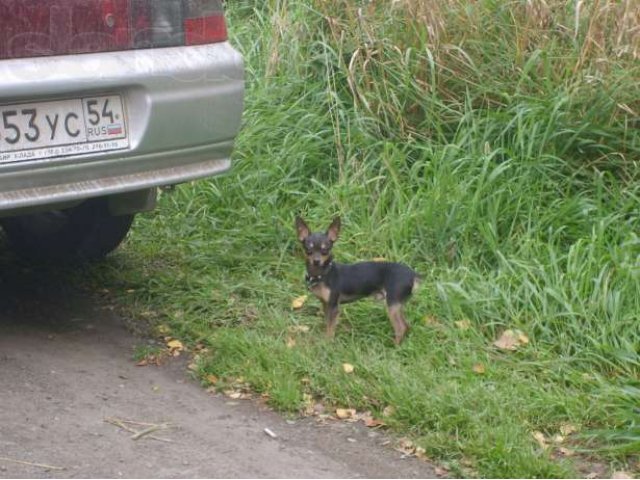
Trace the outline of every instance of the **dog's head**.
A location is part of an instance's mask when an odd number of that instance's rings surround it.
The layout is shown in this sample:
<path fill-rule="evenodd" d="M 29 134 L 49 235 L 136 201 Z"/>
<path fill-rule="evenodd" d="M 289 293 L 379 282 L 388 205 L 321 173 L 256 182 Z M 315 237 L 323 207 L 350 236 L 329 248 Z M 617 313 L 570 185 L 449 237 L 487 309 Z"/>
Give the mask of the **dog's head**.
<path fill-rule="evenodd" d="M 307 267 L 314 270 L 321 269 L 329 265 L 332 260 L 332 247 L 338 238 L 341 222 L 339 217 L 335 217 L 325 233 L 319 232 L 312 233 L 309 228 L 301 217 L 296 217 L 295 223 L 299 241 L 302 243 L 306 258 Z"/>

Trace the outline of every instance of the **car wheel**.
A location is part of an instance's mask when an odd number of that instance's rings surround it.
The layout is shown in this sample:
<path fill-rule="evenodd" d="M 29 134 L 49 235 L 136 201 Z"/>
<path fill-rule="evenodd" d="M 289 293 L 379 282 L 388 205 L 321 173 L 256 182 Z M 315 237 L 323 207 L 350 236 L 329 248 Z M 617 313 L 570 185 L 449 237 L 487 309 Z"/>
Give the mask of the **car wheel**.
<path fill-rule="evenodd" d="M 101 259 L 118 246 L 125 237 L 131 226 L 134 214 L 113 216 L 109 211 L 107 199 L 99 198 L 86 201 L 73 208 L 6 218 L 1 221 L 11 248 L 23 257 L 32 260 L 59 262 L 64 261 L 89 261 Z"/>

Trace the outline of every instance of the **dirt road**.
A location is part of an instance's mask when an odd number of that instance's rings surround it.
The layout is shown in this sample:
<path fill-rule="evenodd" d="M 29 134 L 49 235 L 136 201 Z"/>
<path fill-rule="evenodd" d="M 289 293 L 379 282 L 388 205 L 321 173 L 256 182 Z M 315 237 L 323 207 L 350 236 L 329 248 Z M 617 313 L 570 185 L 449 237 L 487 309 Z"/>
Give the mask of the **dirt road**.
<path fill-rule="evenodd" d="M 45 274 L 0 260 L 0 477 L 105 477 L 109 478 L 170 477 L 316 477 L 423 478 L 433 476 L 432 468 L 417 459 L 402 459 L 400 453 L 382 445 L 383 435 L 354 424 L 337 424 L 321 428 L 307 420 L 288 421 L 252 401 L 232 401 L 205 393 L 188 375 L 183 361 L 177 359 L 162 367 L 136 367 L 132 358 L 134 347 L 148 341 L 129 332 L 122 319 L 94 302 L 88 293 L 66 286 L 66 280 L 50 273 Z M 171 423 L 173 428 L 152 433 L 171 442 L 152 439 L 150 434 L 133 441 L 131 433 L 104 421 L 110 417 L 154 424 Z M 276 433 L 277 439 L 266 435 L 265 427 Z M 146 427 L 128 424 L 138 430 Z"/>

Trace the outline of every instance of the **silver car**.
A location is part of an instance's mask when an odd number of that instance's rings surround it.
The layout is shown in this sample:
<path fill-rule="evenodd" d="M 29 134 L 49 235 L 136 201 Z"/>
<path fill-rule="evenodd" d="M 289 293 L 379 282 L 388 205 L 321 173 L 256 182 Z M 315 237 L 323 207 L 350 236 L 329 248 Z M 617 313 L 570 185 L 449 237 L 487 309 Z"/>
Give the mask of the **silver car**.
<path fill-rule="evenodd" d="M 100 258 L 118 246 L 129 230 L 135 213 L 154 208 L 157 188 L 221 173 L 230 168 L 230 156 L 240 125 L 244 97 L 243 62 L 238 52 L 228 42 L 222 0 L 0 0 L 0 222 L 11 246 L 26 257 L 49 260 L 83 260 Z"/>

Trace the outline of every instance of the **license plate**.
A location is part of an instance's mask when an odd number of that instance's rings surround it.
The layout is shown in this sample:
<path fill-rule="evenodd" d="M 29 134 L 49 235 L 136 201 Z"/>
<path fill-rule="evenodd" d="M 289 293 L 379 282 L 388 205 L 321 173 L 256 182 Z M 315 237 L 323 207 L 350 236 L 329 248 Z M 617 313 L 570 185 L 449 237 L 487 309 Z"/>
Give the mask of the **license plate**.
<path fill-rule="evenodd" d="M 85 154 L 128 148 L 129 144 L 127 125 L 121 95 L 108 95 L 55 101 L 6 105 L 0 105 L 0 164 L 65 156 Z"/>

